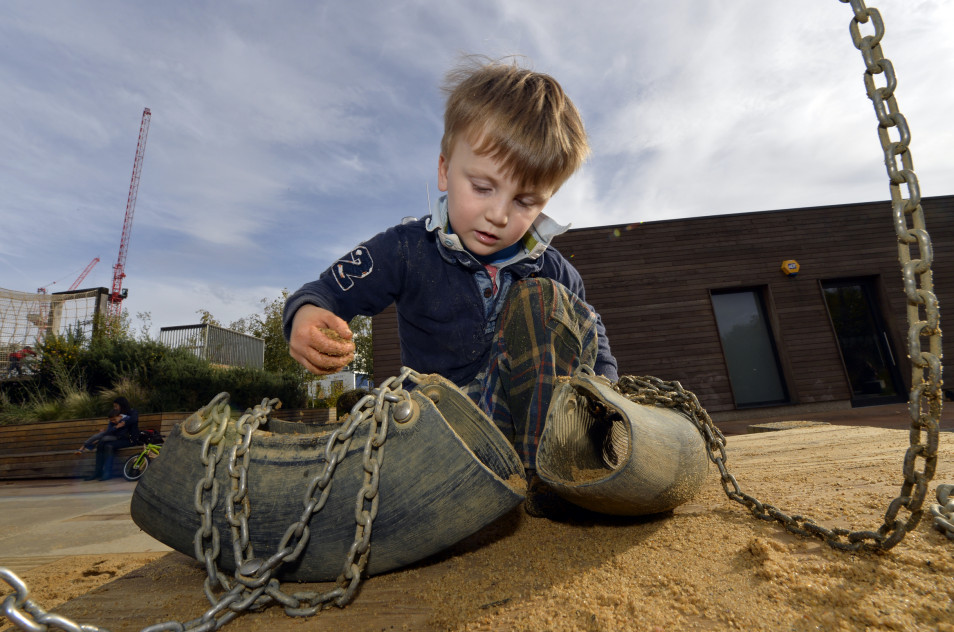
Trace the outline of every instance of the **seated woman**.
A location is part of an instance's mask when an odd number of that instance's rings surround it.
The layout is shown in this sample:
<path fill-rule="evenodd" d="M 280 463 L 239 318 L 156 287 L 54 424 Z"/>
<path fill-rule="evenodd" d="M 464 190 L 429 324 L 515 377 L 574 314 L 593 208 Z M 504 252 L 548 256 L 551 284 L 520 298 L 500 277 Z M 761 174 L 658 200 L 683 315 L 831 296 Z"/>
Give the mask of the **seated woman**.
<path fill-rule="evenodd" d="M 108 428 L 101 434 L 96 445 L 95 467 L 93 473 L 83 480 L 107 480 L 111 478 L 113 462 L 116 450 L 136 444 L 139 435 L 138 422 L 138 411 L 132 408 L 126 397 L 117 397 L 113 402 L 113 407 L 110 417 L 122 416 L 112 429 Z M 96 435 L 86 442 L 89 444 Z"/>

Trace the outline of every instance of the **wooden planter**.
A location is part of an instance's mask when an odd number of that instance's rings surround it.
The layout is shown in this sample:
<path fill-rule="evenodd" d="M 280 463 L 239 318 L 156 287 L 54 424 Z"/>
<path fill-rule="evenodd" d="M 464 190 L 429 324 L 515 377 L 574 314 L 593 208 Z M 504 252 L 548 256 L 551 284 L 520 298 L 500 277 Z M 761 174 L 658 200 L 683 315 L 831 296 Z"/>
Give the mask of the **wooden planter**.
<path fill-rule="evenodd" d="M 83 477 L 92 474 L 95 453 L 75 454 L 75 450 L 82 446 L 85 439 L 106 427 L 107 421 L 105 417 L 98 418 L 49 421 L 0 427 L 0 480 L 23 479 Z M 166 436 L 177 423 L 186 418 L 189 413 L 155 413 L 139 415 L 139 429 L 154 429 Z M 120 476 L 123 464 L 127 457 L 142 449 L 136 445 L 118 450 L 113 467 L 113 476 Z"/>
<path fill-rule="evenodd" d="M 92 474 L 95 454 L 91 452 L 76 456 L 75 450 L 82 446 L 87 438 L 106 427 L 106 417 L 97 418 L 49 421 L 0 427 L 0 480 L 85 477 Z M 170 434 L 174 426 L 189 416 L 192 412 L 164 412 L 139 415 L 139 426 L 141 430 L 154 429 L 166 436 Z M 334 422 L 334 409 L 291 409 L 277 411 L 276 417 L 290 421 L 324 424 Z M 136 445 L 118 450 L 113 466 L 113 476 L 121 476 L 123 464 L 128 457 L 142 449 Z"/>

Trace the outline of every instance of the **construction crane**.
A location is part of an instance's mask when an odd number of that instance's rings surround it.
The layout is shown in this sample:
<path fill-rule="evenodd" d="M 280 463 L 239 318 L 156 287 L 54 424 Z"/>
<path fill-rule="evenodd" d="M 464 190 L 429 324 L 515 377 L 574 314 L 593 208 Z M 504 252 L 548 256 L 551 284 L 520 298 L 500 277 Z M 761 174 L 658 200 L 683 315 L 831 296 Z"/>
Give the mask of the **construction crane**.
<path fill-rule="evenodd" d="M 96 257 L 89 263 L 83 271 L 71 285 L 67 291 L 72 291 L 77 289 L 82 282 L 88 275 L 93 268 L 100 260 L 100 258 Z"/>
<path fill-rule="evenodd" d="M 70 286 L 67 291 L 74 291 L 79 285 L 88 275 L 93 268 L 100 260 L 100 258 L 96 257 L 88 264 L 82 272 Z M 49 286 L 37 288 L 37 293 L 46 294 Z M 52 285 L 56 283 L 55 281 L 48 285 Z"/>
<path fill-rule="evenodd" d="M 145 108 L 143 112 L 141 126 L 130 186 L 117 263 L 113 266 L 114 273 L 112 286 L 109 298 L 109 305 L 108 312 L 110 317 L 118 317 L 121 312 L 121 304 L 128 294 L 128 290 L 124 290 L 122 286 L 130 236 L 138 191 L 145 148 L 151 116 L 150 108 Z"/>

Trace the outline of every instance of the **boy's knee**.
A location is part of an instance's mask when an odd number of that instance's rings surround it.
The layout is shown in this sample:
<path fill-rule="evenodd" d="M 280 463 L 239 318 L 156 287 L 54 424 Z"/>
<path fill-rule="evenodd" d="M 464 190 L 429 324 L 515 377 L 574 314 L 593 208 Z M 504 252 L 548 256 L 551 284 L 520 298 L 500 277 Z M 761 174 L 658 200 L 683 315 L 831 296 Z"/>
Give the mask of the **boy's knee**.
<path fill-rule="evenodd" d="M 595 325 L 595 315 L 589 307 L 574 294 L 559 282 L 546 278 L 527 278 L 516 282 L 508 293 L 504 321 L 515 321 L 519 323 L 533 322 L 547 325 L 557 321 L 572 330 L 584 330 Z"/>
<path fill-rule="evenodd" d="M 558 293 L 556 287 L 560 285 L 551 279 L 543 278 L 526 278 L 515 282 L 508 293 L 506 300 L 506 312 L 511 313 L 519 313 L 524 311 L 539 312 L 548 312 L 553 310 L 550 306 L 554 304 L 554 298 Z"/>
<path fill-rule="evenodd" d="M 552 279 L 535 277 L 530 277 L 515 281 L 508 295 L 508 300 L 515 295 L 519 295 L 523 293 L 534 294 L 542 294 L 552 296 L 554 292 L 554 286 L 561 285 Z"/>

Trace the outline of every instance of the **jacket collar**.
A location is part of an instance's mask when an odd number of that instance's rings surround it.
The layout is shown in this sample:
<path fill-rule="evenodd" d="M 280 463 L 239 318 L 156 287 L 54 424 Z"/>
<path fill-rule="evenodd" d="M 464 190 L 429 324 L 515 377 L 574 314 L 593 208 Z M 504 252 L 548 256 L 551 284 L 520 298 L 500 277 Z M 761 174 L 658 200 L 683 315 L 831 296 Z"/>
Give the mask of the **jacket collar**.
<path fill-rule="evenodd" d="M 535 260 L 539 258 L 550 244 L 552 239 L 568 230 L 570 225 L 562 225 L 541 212 L 522 239 L 523 249 L 511 258 L 498 264 L 498 268 L 528 260 Z M 447 250 L 466 254 L 469 258 L 473 259 L 473 255 L 462 245 L 458 235 L 450 232 L 447 205 L 447 195 L 442 195 L 434 205 L 431 215 L 426 219 L 425 228 L 428 232 L 435 232 L 440 246 Z"/>

